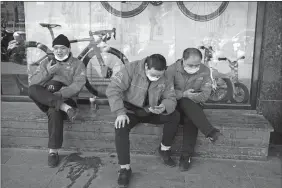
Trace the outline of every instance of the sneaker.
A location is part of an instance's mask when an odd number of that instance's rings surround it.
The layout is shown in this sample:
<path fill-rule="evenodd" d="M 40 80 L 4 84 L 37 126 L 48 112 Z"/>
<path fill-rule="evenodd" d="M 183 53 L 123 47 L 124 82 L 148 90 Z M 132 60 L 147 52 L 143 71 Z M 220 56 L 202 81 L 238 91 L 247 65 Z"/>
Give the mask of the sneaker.
<path fill-rule="evenodd" d="M 219 143 L 222 143 L 224 139 L 224 138 L 223 134 L 218 131 L 217 131 L 210 137 L 208 137 L 209 139 L 212 143 L 217 143 L 215 142 Z"/>
<path fill-rule="evenodd" d="M 54 168 L 55 166 L 56 168 L 59 163 L 59 157 L 58 153 L 49 153 L 48 158 L 48 163 L 49 167 Z"/>
<path fill-rule="evenodd" d="M 67 114 L 70 121 L 73 122 L 74 122 L 75 119 L 77 115 L 77 110 L 73 108 L 71 108 L 67 110 Z"/>
<path fill-rule="evenodd" d="M 128 186 L 131 176 L 132 172 L 131 168 L 128 170 L 124 168 L 122 169 L 120 169 L 119 172 L 118 180 L 118 184 L 120 188 L 126 188 Z"/>
<path fill-rule="evenodd" d="M 188 171 L 189 167 L 190 169 L 191 163 L 191 156 L 187 156 L 181 155 L 180 158 L 179 163 L 179 167 L 180 171 Z"/>
<path fill-rule="evenodd" d="M 168 166 L 172 167 L 176 166 L 176 164 L 171 157 L 171 150 L 162 151 L 161 148 L 161 147 L 160 145 L 158 149 L 159 155 L 160 155 L 162 159 L 164 164 Z"/>

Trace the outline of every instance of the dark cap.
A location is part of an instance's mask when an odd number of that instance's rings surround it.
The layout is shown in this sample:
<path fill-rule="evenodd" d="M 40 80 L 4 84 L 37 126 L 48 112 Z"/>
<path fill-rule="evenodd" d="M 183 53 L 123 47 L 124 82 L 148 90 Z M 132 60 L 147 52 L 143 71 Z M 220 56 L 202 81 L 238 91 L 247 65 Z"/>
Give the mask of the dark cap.
<path fill-rule="evenodd" d="M 53 40 L 52 47 L 56 45 L 63 45 L 69 48 L 70 48 L 70 42 L 66 36 L 62 34 L 61 34 L 58 36 Z"/>

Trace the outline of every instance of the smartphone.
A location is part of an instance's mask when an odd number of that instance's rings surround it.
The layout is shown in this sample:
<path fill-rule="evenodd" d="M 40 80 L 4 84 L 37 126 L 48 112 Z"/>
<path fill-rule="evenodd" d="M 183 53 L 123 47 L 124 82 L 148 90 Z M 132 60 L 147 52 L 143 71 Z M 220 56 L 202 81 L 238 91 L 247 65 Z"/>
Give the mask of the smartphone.
<path fill-rule="evenodd" d="M 155 109 L 162 109 L 164 107 L 157 106 L 155 106 L 151 108 Z"/>
<path fill-rule="evenodd" d="M 202 92 L 199 88 L 198 90 L 195 90 L 191 93 L 198 93 Z"/>

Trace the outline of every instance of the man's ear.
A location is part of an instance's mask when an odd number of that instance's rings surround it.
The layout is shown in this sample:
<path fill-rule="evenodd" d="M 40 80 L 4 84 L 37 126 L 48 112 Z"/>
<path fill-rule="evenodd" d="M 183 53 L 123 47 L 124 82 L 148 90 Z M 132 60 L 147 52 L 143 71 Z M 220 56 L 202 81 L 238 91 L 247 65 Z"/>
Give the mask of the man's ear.
<path fill-rule="evenodd" d="M 148 70 L 148 65 L 149 64 L 145 63 L 145 70 Z"/>

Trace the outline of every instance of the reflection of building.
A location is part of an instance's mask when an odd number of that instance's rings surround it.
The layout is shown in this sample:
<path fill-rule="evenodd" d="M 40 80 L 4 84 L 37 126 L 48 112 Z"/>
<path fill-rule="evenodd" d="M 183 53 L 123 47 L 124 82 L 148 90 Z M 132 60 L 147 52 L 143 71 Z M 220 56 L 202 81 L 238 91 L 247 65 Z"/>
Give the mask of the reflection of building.
<path fill-rule="evenodd" d="M 3 21 L 7 23 L 7 29 L 16 30 L 20 30 L 24 31 L 25 29 L 25 21 L 24 6 L 24 2 L 22 1 L 4 1 L 6 2 L 1 1 L 1 22 L 3 22 Z"/>

